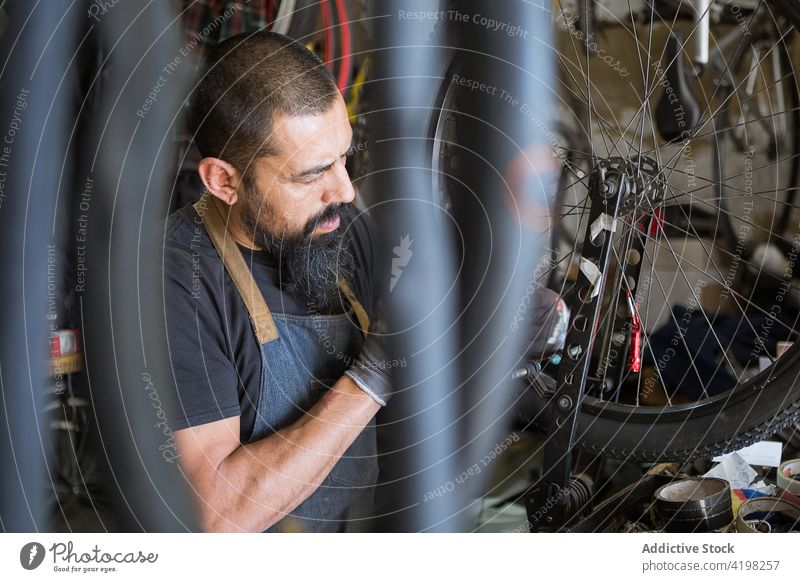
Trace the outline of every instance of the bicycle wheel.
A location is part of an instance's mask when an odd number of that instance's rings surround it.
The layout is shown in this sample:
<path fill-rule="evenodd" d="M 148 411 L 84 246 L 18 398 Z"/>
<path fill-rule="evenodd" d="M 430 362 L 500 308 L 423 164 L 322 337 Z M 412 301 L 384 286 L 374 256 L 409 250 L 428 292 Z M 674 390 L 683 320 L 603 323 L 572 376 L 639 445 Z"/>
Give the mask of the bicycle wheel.
<path fill-rule="evenodd" d="M 781 429 L 800 417 L 799 358 L 797 345 L 778 359 L 777 342 L 795 340 L 798 318 L 794 264 L 798 243 L 793 193 L 797 186 L 797 87 L 792 60 L 792 29 L 762 5 L 749 11 L 719 2 L 720 14 L 711 29 L 712 59 L 703 76 L 691 86 L 699 107 L 695 121 L 679 95 L 681 79 L 669 74 L 676 59 L 690 60 L 692 24 L 677 13 L 646 11 L 644 17 L 606 29 L 607 42 L 588 60 L 563 48 L 558 59 L 586 108 L 595 161 L 618 157 L 628 161 L 631 180 L 664 192 L 660 202 L 641 194 L 630 202 L 613 235 L 613 252 L 602 295 L 602 309 L 576 435 L 579 446 L 613 456 L 648 461 L 711 456 L 749 444 Z M 621 84 L 628 94 L 606 91 L 611 77 L 607 56 L 612 46 L 629 73 Z M 662 135 L 655 113 L 664 102 L 671 106 L 681 131 L 678 138 Z M 575 245 L 568 262 L 580 261 L 587 235 Z M 571 286 L 585 289 L 585 276 L 576 273 Z M 669 44 L 677 39 L 678 50 L 670 55 Z M 576 212 L 585 215 L 590 197 Z M 792 225 L 791 233 L 781 231 L 781 225 Z"/>
<path fill-rule="evenodd" d="M 545 373 L 564 379 L 576 358 L 587 358 L 586 389 L 578 416 L 575 441 L 581 447 L 610 456 L 647 461 L 708 457 L 758 441 L 800 419 L 800 342 L 778 358 L 778 342 L 797 340 L 800 288 L 794 277 L 800 238 L 793 194 L 798 186 L 798 88 L 794 70 L 796 34 L 778 12 L 781 2 L 755 2 L 751 8 L 718 1 L 711 29 L 712 60 L 702 76 L 687 83 L 698 105 L 693 121 L 689 111 L 674 110 L 674 120 L 680 130 L 677 137 L 662 133 L 655 115 L 659 102 L 682 90 L 670 70 L 677 59 L 690 61 L 691 20 L 652 9 L 604 25 L 601 33 L 587 41 L 566 17 L 556 38 L 563 104 L 579 103 L 555 122 L 544 120 L 542 128 L 566 127 L 583 132 L 579 139 L 551 140 L 569 180 L 561 180 L 553 222 L 561 230 L 557 238 L 560 251 L 550 267 L 564 273 L 560 291 L 572 308 L 571 334 L 579 328 L 582 305 L 599 302 L 601 315 L 574 346 L 569 339 L 560 363 L 546 363 Z M 614 168 L 632 185 L 616 218 L 597 229 L 610 238 L 609 265 L 599 276 L 584 269 L 585 248 L 596 243 L 589 220 L 594 194 L 588 186 L 599 167 Z M 448 90 L 442 100 L 442 111 L 435 122 L 434 165 L 444 177 L 444 204 L 457 200 L 458 153 L 458 97 Z M 544 428 L 557 407 L 547 393 L 525 392 L 527 417 Z M 668 56 L 669 39 L 677 39 L 675 55 Z M 570 242 L 563 232 L 575 234 Z"/>

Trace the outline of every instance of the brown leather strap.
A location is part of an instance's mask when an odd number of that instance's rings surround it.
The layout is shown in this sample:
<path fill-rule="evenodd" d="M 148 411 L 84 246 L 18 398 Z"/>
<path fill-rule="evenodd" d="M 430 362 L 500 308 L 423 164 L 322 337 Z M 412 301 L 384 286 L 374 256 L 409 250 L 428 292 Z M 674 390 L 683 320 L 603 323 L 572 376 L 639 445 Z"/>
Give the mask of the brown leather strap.
<path fill-rule="evenodd" d="M 234 240 L 229 236 L 224 219 L 213 202 L 209 194 L 205 193 L 200 200 L 193 205 L 201 219 L 212 241 L 247 308 L 259 344 L 265 344 L 278 338 L 278 333 L 271 313 L 241 253 Z"/>
<path fill-rule="evenodd" d="M 350 303 L 357 319 L 362 332 L 366 338 L 368 334 L 370 320 L 365 310 L 354 294 L 348 283 L 345 279 L 339 279 L 339 285 L 340 289 Z"/>

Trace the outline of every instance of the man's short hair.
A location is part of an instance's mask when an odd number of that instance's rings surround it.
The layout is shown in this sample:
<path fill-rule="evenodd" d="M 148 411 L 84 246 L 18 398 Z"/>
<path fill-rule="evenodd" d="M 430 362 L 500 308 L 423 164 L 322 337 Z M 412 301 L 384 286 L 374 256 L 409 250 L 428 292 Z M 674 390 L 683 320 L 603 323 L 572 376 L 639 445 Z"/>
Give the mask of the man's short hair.
<path fill-rule="evenodd" d="M 203 157 L 213 157 L 226 160 L 243 173 L 255 157 L 278 154 L 277 150 L 272 143 L 271 134 L 275 118 L 282 113 L 292 116 L 323 114 L 331 108 L 339 94 L 335 79 L 320 59 L 300 43 L 283 35 L 267 31 L 245 33 L 230 37 L 212 49 L 206 59 L 204 71 L 194 91 L 190 105 L 190 125 L 197 145 Z"/>

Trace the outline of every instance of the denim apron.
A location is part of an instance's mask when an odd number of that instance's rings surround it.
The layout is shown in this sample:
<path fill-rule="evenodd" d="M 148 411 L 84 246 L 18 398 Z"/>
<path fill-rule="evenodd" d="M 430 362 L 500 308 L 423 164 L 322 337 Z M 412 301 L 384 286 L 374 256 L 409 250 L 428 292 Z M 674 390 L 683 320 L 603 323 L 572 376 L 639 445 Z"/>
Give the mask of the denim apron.
<path fill-rule="evenodd" d="M 339 287 L 359 325 L 360 330 L 353 325 L 348 314 L 295 316 L 271 313 L 235 242 L 228 236 L 224 220 L 207 193 L 194 206 L 247 308 L 260 351 L 262 370 L 254 429 L 249 442 L 259 440 L 297 421 L 341 376 L 359 354 L 369 325 L 368 316 L 346 282 L 341 279 Z M 271 532 L 316 532 L 367 531 L 372 514 L 374 490 L 378 474 L 375 423 L 373 418 L 336 464 L 317 490 L 285 517 L 266 531 Z"/>

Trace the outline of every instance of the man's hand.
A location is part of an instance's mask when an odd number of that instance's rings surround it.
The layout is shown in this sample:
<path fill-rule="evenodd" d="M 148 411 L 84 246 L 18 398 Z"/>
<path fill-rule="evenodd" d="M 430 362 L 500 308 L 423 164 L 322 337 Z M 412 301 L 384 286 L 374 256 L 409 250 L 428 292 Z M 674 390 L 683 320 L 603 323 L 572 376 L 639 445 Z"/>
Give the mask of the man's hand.
<path fill-rule="evenodd" d="M 541 360 L 564 348 L 570 317 L 569 309 L 558 293 L 546 288 L 536 288 L 531 303 L 532 307 L 531 318 L 526 327 L 528 335 L 527 341 L 528 359 L 533 360 Z"/>
<path fill-rule="evenodd" d="M 360 356 L 345 373 L 355 384 L 382 406 L 385 406 L 391 396 L 392 389 L 390 372 L 385 349 L 385 342 L 386 328 L 382 302 L 378 303 L 377 315 L 371 325 Z"/>

